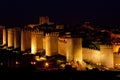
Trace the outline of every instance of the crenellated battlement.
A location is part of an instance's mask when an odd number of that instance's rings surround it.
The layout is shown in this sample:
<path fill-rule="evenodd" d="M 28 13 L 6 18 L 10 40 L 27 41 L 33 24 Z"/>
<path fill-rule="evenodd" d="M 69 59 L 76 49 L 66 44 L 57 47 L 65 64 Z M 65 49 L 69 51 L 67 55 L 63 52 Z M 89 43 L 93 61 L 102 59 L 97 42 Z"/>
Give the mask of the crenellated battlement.
<path fill-rule="evenodd" d="M 32 30 L 27 30 L 23 29 L 20 31 L 28 32 L 32 32 Z"/>
<path fill-rule="evenodd" d="M 33 31 L 30 33 L 35 34 L 39 34 L 44 35 L 44 32 L 42 31 Z"/>
<path fill-rule="evenodd" d="M 10 31 L 14 31 L 14 28 L 9 28 L 6 30 Z"/>
<path fill-rule="evenodd" d="M 89 50 L 93 51 L 91 50 L 96 51 L 100 51 L 100 50 L 93 48 L 81 47 L 84 49 Z"/>
<path fill-rule="evenodd" d="M 105 66 L 110 68 L 114 68 L 114 64 L 113 51 L 113 45 L 109 45 L 103 44 L 105 45 L 100 45 L 100 49 L 101 57 L 101 64 Z"/>
<path fill-rule="evenodd" d="M 27 31 L 30 32 L 34 30 L 28 28 L 24 28 L 20 30 L 25 31 Z"/>
<path fill-rule="evenodd" d="M 113 45 L 100 45 L 100 48 L 113 48 Z"/>
<path fill-rule="evenodd" d="M 58 37 L 59 35 L 59 33 L 55 32 L 51 32 L 53 33 L 46 33 L 46 36 L 49 37 Z"/>
<path fill-rule="evenodd" d="M 107 40 L 108 38 L 106 40 L 102 40 L 101 38 L 100 43 L 98 38 L 97 42 L 91 41 L 85 41 L 87 40 L 86 36 L 80 36 L 85 34 L 84 31 L 80 32 L 81 33 L 75 32 L 71 31 L 65 29 L 70 27 L 75 25 L 61 25 L 56 24 L 52 25 L 50 25 L 54 23 L 49 22 L 49 18 L 48 17 L 44 17 L 40 19 L 40 23 L 38 24 L 30 24 L 23 27 L 14 27 L 13 25 L 13 28 L 5 28 L 5 27 L 0 25 L 1 32 L 3 41 L 2 41 L 4 46 L 10 48 L 14 47 L 12 48 L 16 49 L 21 47 L 21 53 L 25 51 L 25 53 L 35 54 L 35 55 L 39 53 L 41 54 L 41 51 L 39 50 L 45 50 L 45 56 L 51 56 L 55 55 L 60 54 L 65 56 L 67 61 L 70 62 L 72 61 L 80 63 L 79 67 L 83 68 L 83 61 L 89 62 L 98 65 L 102 65 L 103 67 L 110 68 L 114 68 L 114 66 L 118 66 L 120 69 L 120 46 L 119 39 L 111 41 L 112 40 Z M 106 35 L 109 33 L 110 34 L 113 32 L 109 31 L 111 32 L 104 31 L 102 32 L 101 30 L 100 36 L 105 38 L 103 32 L 105 32 L 105 36 Z M 114 36 L 112 37 L 120 37 L 120 33 L 119 35 L 115 34 L 113 34 Z M 88 35 L 89 36 L 94 38 L 94 36 Z M 89 65 L 85 66 L 88 67 L 88 66 Z M 59 35 L 60 32 L 60 37 Z M 28 52 L 26 51 L 29 50 Z M 65 28 L 63 27 L 65 26 Z M 1 39 L 1 35 L 0 37 Z M 85 48 L 86 47 L 88 48 Z M 107 32 L 107 34 L 106 33 Z"/>
<path fill-rule="evenodd" d="M 31 33 L 33 31 L 29 30 L 26 30 L 22 29 L 21 32 L 27 32 Z"/>
<path fill-rule="evenodd" d="M 118 42 L 117 42 L 112 45 L 120 45 L 120 43 Z"/>
<path fill-rule="evenodd" d="M 15 30 L 13 31 L 21 31 L 21 28 L 16 27 L 12 28 Z"/>

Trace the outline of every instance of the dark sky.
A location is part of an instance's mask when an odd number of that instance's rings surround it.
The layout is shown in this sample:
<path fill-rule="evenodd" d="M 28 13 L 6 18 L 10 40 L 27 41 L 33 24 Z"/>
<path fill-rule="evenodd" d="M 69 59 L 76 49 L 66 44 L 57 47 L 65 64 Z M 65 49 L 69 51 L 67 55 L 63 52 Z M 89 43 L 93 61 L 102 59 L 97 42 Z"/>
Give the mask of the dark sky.
<path fill-rule="evenodd" d="M 120 25 L 120 9 L 119 0 L 118 2 L 115 0 L 0 0 L 0 24 L 13 24 L 11 25 L 18 24 L 23 24 L 34 23 L 38 23 L 38 17 L 41 16 L 51 16 L 49 17 L 53 20 L 52 21 L 63 23 L 80 23 L 83 21 L 90 21 L 95 24 L 103 25 L 108 26 L 116 26 Z"/>

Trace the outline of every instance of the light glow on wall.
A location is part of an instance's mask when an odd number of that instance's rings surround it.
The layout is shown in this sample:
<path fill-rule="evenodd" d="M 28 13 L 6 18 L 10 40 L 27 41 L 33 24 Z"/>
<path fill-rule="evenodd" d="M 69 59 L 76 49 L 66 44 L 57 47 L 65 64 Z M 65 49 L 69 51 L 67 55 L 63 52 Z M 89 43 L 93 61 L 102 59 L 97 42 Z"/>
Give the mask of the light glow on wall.
<path fill-rule="evenodd" d="M 36 40 L 36 36 L 32 35 L 31 40 L 31 53 L 33 54 L 37 53 L 37 45 Z"/>
<path fill-rule="evenodd" d="M 74 38 L 74 61 L 77 61 L 81 63 L 82 61 L 82 39 L 80 38 Z"/>
<path fill-rule="evenodd" d="M 113 48 L 113 52 L 119 52 L 120 45 L 114 45 Z"/>
<path fill-rule="evenodd" d="M 14 45 L 14 29 L 10 28 L 9 30 L 8 28 L 8 47 L 13 47 Z"/>
<path fill-rule="evenodd" d="M 43 32 L 31 32 L 31 53 L 34 54 L 38 52 L 38 50 L 44 49 L 43 48 Z"/>
<path fill-rule="evenodd" d="M 47 59 L 44 57 L 35 56 L 35 60 L 38 61 L 42 61 Z"/>
<path fill-rule="evenodd" d="M 82 62 L 82 39 L 80 38 L 67 38 L 67 43 L 66 48 L 67 46 L 66 53 L 66 57 L 68 62 L 70 62 L 74 60 L 75 62 L 79 61 L 77 62 Z"/>
<path fill-rule="evenodd" d="M 6 45 L 7 43 L 7 33 L 6 29 L 3 29 L 3 45 Z"/>
<path fill-rule="evenodd" d="M 66 48 L 67 46 L 66 52 L 66 56 L 67 62 L 70 62 L 74 59 L 73 56 L 74 58 L 73 53 L 74 53 L 73 50 L 73 39 L 72 38 L 68 38 L 67 41 L 67 43 Z"/>

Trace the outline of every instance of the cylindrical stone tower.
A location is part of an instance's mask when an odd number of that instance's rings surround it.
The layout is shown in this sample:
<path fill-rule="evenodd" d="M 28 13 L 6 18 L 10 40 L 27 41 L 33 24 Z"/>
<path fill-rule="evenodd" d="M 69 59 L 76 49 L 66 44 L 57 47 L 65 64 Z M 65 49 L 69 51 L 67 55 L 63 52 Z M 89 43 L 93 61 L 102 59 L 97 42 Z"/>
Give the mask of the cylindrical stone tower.
<path fill-rule="evenodd" d="M 38 52 L 38 51 L 43 49 L 43 32 L 39 31 L 35 31 L 31 33 L 31 53 L 34 54 Z"/>
<path fill-rule="evenodd" d="M 114 64 L 113 51 L 113 46 L 111 45 L 100 45 L 100 49 L 101 57 L 101 64 L 105 66 L 106 67 L 110 68 L 114 68 Z"/>
<path fill-rule="evenodd" d="M 74 38 L 74 61 L 77 61 L 82 62 L 82 38 Z"/>
<path fill-rule="evenodd" d="M 23 30 L 21 32 L 21 51 L 25 51 L 31 48 L 31 31 Z"/>
<path fill-rule="evenodd" d="M 20 28 L 14 28 L 14 48 L 20 48 L 21 44 L 21 32 Z"/>
<path fill-rule="evenodd" d="M 56 55 L 58 52 L 58 36 L 59 34 L 55 32 L 51 32 L 53 33 L 47 33 L 46 35 L 46 39 L 45 37 L 46 41 L 46 55 L 49 56 Z"/>
<path fill-rule="evenodd" d="M 8 31 L 8 47 L 13 47 L 14 45 L 14 29 L 13 28 L 9 28 Z"/>
<path fill-rule="evenodd" d="M 7 43 L 7 31 L 4 27 L 3 32 L 3 45 L 6 45 Z"/>
<path fill-rule="evenodd" d="M 118 53 L 114 53 L 114 68 L 118 68 L 117 69 L 119 68 L 120 70 L 120 54 Z"/>
<path fill-rule="evenodd" d="M 82 38 L 71 38 L 71 37 L 67 39 L 67 46 L 66 44 L 67 49 L 66 54 L 67 62 L 75 61 L 75 62 L 79 61 L 77 62 L 82 62 Z"/>
<path fill-rule="evenodd" d="M 46 47 L 46 40 L 44 35 L 43 40 L 43 48 L 45 51 Z"/>
<path fill-rule="evenodd" d="M 66 54 L 66 58 L 67 62 L 70 62 L 74 59 L 73 50 L 74 47 L 73 38 L 69 38 L 68 37 L 67 42 L 66 48 L 67 47 L 66 51 L 67 49 Z"/>

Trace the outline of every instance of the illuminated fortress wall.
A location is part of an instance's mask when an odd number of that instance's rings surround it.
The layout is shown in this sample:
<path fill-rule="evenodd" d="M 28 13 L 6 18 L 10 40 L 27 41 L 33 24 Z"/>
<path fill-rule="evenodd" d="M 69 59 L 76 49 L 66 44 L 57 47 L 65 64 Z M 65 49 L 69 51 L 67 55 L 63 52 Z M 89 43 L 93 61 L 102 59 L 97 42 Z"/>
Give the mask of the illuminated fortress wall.
<path fill-rule="evenodd" d="M 82 62 L 82 39 L 80 38 L 67 38 L 67 42 L 66 49 L 67 47 L 66 52 L 66 57 L 68 62 L 73 61 L 71 60 Z"/>
<path fill-rule="evenodd" d="M 7 31 L 4 27 L 3 32 L 3 45 L 6 45 L 7 43 Z"/>
<path fill-rule="evenodd" d="M 114 58 L 114 67 L 116 68 L 120 68 L 120 43 L 114 43 L 113 46 Z"/>
<path fill-rule="evenodd" d="M 13 47 L 14 45 L 14 29 L 13 28 L 9 28 L 8 31 L 8 47 Z"/>
<path fill-rule="evenodd" d="M 113 46 L 113 52 L 118 53 L 116 52 L 120 52 L 120 43 L 115 43 Z"/>
<path fill-rule="evenodd" d="M 100 49 L 101 57 L 101 64 L 109 68 L 114 68 L 114 63 L 113 50 L 113 46 L 109 45 L 100 45 Z"/>
<path fill-rule="evenodd" d="M 97 64 L 101 64 L 109 68 L 114 68 L 115 67 L 120 68 L 120 55 L 117 51 L 117 54 L 116 51 L 113 55 L 114 47 L 112 49 L 112 46 L 101 45 L 100 50 L 99 52 L 99 50 L 95 50 L 87 48 L 84 48 L 82 49 L 83 53 L 82 51 L 83 55 L 83 60 Z"/>
<path fill-rule="evenodd" d="M 71 62 L 73 59 L 74 61 L 73 50 L 74 45 L 73 47 L 74 44 L 73 43 L 73 39 L 72 38 L 68 38 L 67 41 L 67 43 L 66 48 L 67 46 L 66 53 L 66 60 L 69 62 Z"/>
<path fill-rule="evenodd" d="M 119 68 L 120 70 L 120 53 L 114 53 L 114 66 L 115 68 Z"/>
<path fill-rule="evenodd" d="M 82 38 L 74 38 L 74 50 L 73 48 L 74 52 L 74 61 L 77 61 L 82 62 Z"/>
<path fill-rule="evenodd" d="M 44 32 L 39 31 L 35 31 L 21 30 L 18 28 L 8 28 L 7 31 L 4 27 L 3 29 L 3 45 L 8 44 L 8 47 L 12 47 L 17 48 L 21 46 L 21 51 L 25 51 L 29 49 L 31 49 L 31 53 L 35 54 L 36 53 L 40 50 L 41 50 L 45 49 L 46 53 L 47 56 L 51 56 L 56 54 L 58 53 L 62 55 L 66 56 L 68 62 L 75 61 L 83 62 L 81 61 L 83 60 L 97 64 L 101 64 L 105 66 L 106 67 L 110 68 L 114 68 L 115 67 L 120 68 L 120 53 L 119 55 L 120 48 L 120 44 L 118 43 L 113 44 L 113 46 L 111 45 L 100 45 L 100 50 L 95 50 L 87 48 L 82 48 L 82 38 L 70 38 L 72 37 L 66 38 L 61 38 L 60 40 L 60 36 L 58 39 L 59 34 L 55 32 L 47 33 L 46 34 L 44 37 Z"/>
<path fill-rule="evenodd" d="M 47 38 L 43 37 L 43 49 L 46 50 L 46 39 Z"/>
<path fill-rule="evenodd" d="M 20 28 L 14 28 L 14 48 L 20 48 L 21 44 L 21 32 Z"/>
<path fill-rule="evenodd" d="M 110 68 L 114 68 L 114 60 L 118 60 L 114 58 L 116 57 L 113 55 L 113 47 L 108 45 L 100 45 L 100 52 L 99 50 L 95 50 L 87 48 L 83 48 L 82 52 L 83 56 L 83 60 L 97 64 L 101 64 L 106 67 Z"/>
<path fill-rule="evenodd" d="M 39 32 L 32 32 L 31 35 L 31 53 L 34 54 L 38 52 L 38 51 L 43 49 L 43 34 L 45 33 L 41 32 L 37 31 Z"/>
<path fill-rule="evenodd" d="M 101 63 L 100 59 L 101 55 L 99 50 L 97 50 L 86 48 L 82 48 L 82 50 L 83 60 L 94 63 L 95 64 L 100 64 Z"/>
<path fill-rule="evenodd" d="M 29 49 L 31 49 L 31 32 L 29 31 L 22 30 L 21 33 L 21 51 L 25 51 Z"/>
<path fill-rule="evenodd" d="M 49 56 L 56 55 L 54 54 L 58 53 L 58 38 L 59 34 L 55 32 L 51 32 L 53 33 L 46 33 L 46 37 L 45 35 L 46 39 L 46 55 Z"/>
<path fill-rule="evenodd" d="M 61 55 L 66 56 L 66 44 L 66 43 L 68 43 L 63 40 L 58 40 L 58 53 Z"/>

